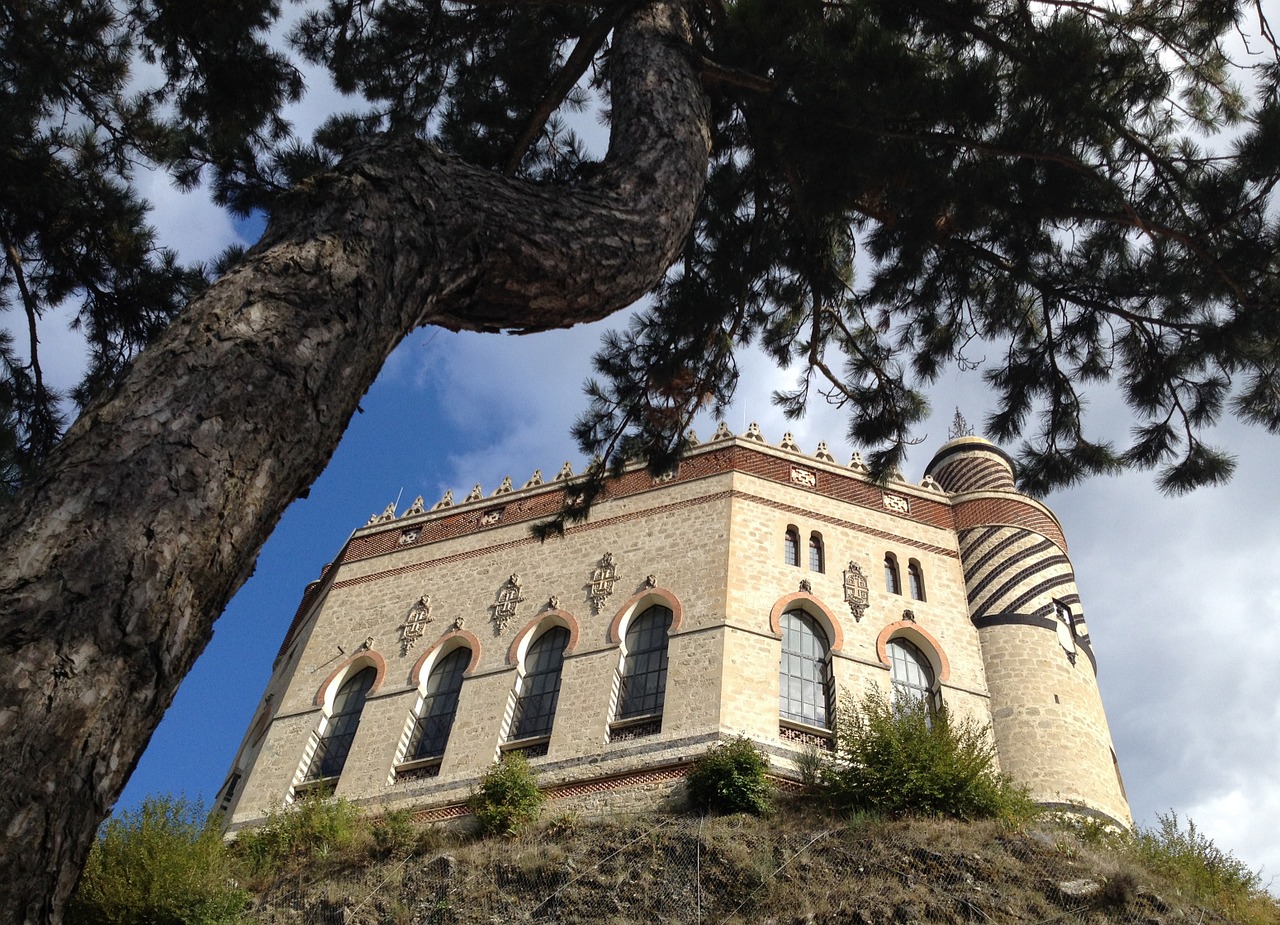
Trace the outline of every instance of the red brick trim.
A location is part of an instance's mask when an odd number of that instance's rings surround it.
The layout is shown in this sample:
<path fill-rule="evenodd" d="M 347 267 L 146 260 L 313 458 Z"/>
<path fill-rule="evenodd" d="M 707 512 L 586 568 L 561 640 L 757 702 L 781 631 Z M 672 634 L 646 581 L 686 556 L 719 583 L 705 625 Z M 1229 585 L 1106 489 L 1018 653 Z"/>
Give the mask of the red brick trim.
<path fill-rule="evenodd" d="M 679 630 L 682 622 L 682 605 L 675 593 L 667 589 L 654 587 L 641 590 L 626 601 L 613 617 L 608 630 L 608 640 L 615 645 L 621 645 L 624 622 L 641 609 L 641 604 L 648 605 L 660 603 L 672 610 L 672 618 L 668 633 L 673 634 Z"/>
<path fill-rule="evenodd" d="M 1030 499 L 1017 495 L 995 493 L 957 501 L 954 511 L 957 534 L 972 528 L 982 526 L 1004 525 L 1021 527 L 1045 537 L 1057 545 L 1064 553 L 1068 552 L 1067 544 L 1060 526 L 1052 516 Z"/>
<path fill-rule="evenodd" d="M 565 656 L 573 653 L 580 636 L 580 624 L 573 615 L 563 610 L 552 609 L 543 612 L 526 624 L 514 637 L 508 650 L 506 660 L 508 665 L 515 667 L 519 662 L 520 653 L 526 639 L 530 637 L 537 628 L 547 623 L 564 627 L 569 630 L 569 640 L 564 650 Z"/>
<path fill-rule="evenodd" d="M 770 612 L 769 620 L 770 628 L 774 635 L 781 637 L 782 633 L 780 620 L 784 613 L 793 609 L 801 609 L 820 620 L 831 637 L 831 648 L 833 652 L 842 652 L 844 639 L 842 626 L 833 612 L 819 599 L 809 592 L 800 591 L 784 596 L 777 601 Z"/>
<path fill-rule="evenodd" d="M 939 684 L 947 682 L 950 676 L 950 664 L 944 649 L 935 637 L 916 623 L 909 621 L 898 621 L 887 626 L 881 631 L 876 640 L 876 650 L 878 659 L 885 668 L 891 667 L 886 644 L 894 637 L 903 637 L 920 646 L 927 656 L 931 653 L 937 660 L 935 667 Z"/>
<path fill-rule="evenodd" d="M 375 693 L 382 685 L 385 679 L 387 669 L 384 657 L 375 650 L 366 650 L 350 657 L 332 672 L 318 688 L 314 700 L 315 706 L 323 706 L 328 692 L 337 679 L 344 676 L 348 669 L 361 662 L 366 662 L 374 667 L 376 672 L 374 681 L 370 689 L 369 694 Z"/>
<path fill-rule="evenodd" d="M 478 638 L 470 631 L 459 629 L 455 629 L 444 634 L 438 639 L 417 659 L 410 672 L 409 681 L 412 686 L 419 686 L 421 682 L 421 671 L 431 655 L 451 640 L 462 639 L 471 651 L 471 657 L 467 667 L 464 671 L 464 677 L 471 675 L 480 661 L 481 653 L 481 644 Z"/>

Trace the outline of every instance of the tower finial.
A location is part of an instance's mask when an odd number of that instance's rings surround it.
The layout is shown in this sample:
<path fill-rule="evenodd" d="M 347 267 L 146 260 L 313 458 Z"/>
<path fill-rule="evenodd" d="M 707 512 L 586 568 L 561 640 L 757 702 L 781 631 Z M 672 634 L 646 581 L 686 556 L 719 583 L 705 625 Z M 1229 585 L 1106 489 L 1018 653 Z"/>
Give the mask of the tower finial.
<path fill-rule="evenodd" d="M 949 440 L 973 435 L 973 428 L 969 425 L 957 405 L 951 426 L 948 433 Z"/>

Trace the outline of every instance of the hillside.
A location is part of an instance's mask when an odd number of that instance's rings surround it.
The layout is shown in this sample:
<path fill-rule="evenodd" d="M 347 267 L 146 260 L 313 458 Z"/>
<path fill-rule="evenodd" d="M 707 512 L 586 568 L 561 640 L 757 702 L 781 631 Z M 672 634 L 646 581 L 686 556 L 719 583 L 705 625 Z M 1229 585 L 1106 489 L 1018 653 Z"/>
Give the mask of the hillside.
<path fill-rule="evenodd" d="M 619 818 L 586 822 L 563 816 L 514 839 L 478 839 L 436 831 L 382 828 L 342 851 L 324 852 L 254 885 L 255 900 L 246 922 L 299 925 L 490 925 L 525 922 L 692 923 L 753 923 L 757 925 L 900 925 L 949 922 L 1098 923 L 1280 923 L 1276 904 L 1256 894 L 1249 903 L 1215 902 L 1193 876 L 1166 865 L 1163 874 L 1142 861 L 1133 846 L 1108 845 L 1101 832 L 1039 824 L 1019 833 L 995 823 L 961 823 L 943 820 L 844 820 L 790 809 L 763 819 L 741 816 L 700 819 L 688 816 Z"/>

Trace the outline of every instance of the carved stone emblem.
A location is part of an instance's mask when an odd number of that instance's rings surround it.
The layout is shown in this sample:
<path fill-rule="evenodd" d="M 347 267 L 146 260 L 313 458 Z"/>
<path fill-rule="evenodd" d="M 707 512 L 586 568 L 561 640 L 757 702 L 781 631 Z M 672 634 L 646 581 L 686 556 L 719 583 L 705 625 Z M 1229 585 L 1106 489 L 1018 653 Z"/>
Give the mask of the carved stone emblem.
<path fill-rule="evenodd" d="M 493 621 L 498 631 L 502 631 L 510 620 L 516 615 L 518 604 L 525 600 L 522 594 L 521 583 L 518 574 L 512 574 L 499 590 L 493 608 Z"/>
<path fill-rule="evenodd" d="M 405 546 L 410 545 L 417 541 L 421 531 L 421 527 L 411 527 L 403 530 L 399 539 L 399 546 Z"/>
<path fill-rule="evenodd" d="M 425 593 L 413 604 L 400 628 L 400 640 L 402 656 L 407 653 L 424 634 L 426 625 L 434 620 L 431 614 L 431 596 Z"/>
<path fill-rule="evenodd" d="M 903 621 L 912 623 L 916 622 L 916 617 L 912 609 L 904 609 L 902 616 Z"/>
<path fill-rule="evenodd" d="M 669 482 L 676 478 L 678 474 L 678 465 L 652 477 L 652 484 L 657 485 Z"/>
<path fill-rule="evenodd" d="M 883 504 L 886 509 L 897 513 L 908 514 L 910 510 L 909 500 L 905 497 L 893 494 L 885 493 L 883 496 Z"/>
<path fill-rule="evenodd" d="M 615 564 L 614 555 L 610 552 L 606 552 L 601 559 L 597 567 L 592 574 L 589 593 L 589 597 L 594 613 L 599 614 L 604 603 L 613 592 L 615 584 L 619 577 Z"/>
<path fill-rule="evenodd" d="M 869 598 L 868 584 L 865 575 L 859 565 L 851 559 L 843 575 L 844 599 L 849 606 L 855 621 L 860 621 L 865 613 Z"/>
<path fill-rule="evenodd" d="M 480 526 L 486 526 L 494 524 L 501 520 L 503 513 L 503 508 L 495 508 L 481 514 L 479 521 Z"/>
<path fill-rule="evenodd" d="M 792 482 L 803 487 L 810 488 L 816 488 L 817 478 L 815 473 L 806 469 L 796 466 L 792 466 L 790 472 L 790 477 Z"/>
<path fill-rule="evenodd" d="M 645 588 L 657 588 L 657 579 L 655 574 L 650 574 L 646 576 L 645 583 Z"/>
<path fill-rule="evenodd" d="M 551 595 L 548 600 L 547 605 L 549 609 L 556 610 L 560 609 L 560 600 L 558 595 Z"/>
<path fill-rule="evenodd" d="M 810 593 L 812 592 L 812 583 L 807 579 L 802 579 L 799 584 L 799 589 L 801 592 Z"/>

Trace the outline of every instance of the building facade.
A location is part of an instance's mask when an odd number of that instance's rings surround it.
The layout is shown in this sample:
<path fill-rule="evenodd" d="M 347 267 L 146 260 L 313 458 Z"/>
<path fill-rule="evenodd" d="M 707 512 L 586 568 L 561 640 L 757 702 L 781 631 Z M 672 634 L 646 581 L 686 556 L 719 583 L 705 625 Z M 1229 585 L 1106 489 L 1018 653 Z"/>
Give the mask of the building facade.
<path fill-rule="evenodd" d="M 478 485 L 464 500 L 383 513 L 355 532 L 319 579 L 306 588 L 261 703 L 218 799 L 231 829 L 254 824 L 311 788 L 324 787 L 359 804 L 412 808 L 423 821 L 462 815 L 470 788 L 504 751 L 523 751 L 552 799 L 579 811 L 652 807 L 672 798 L 689 763 L 717 741 L 742 734 L 759 744 L 780 776 L 792 776 L 804 750 L 830 747 L 835 709 L 843 695 L 859 696 L 871 686 L 939 704 L 991 727 L 1000 767 L 1042 802 L 1129 826 L 1131 819 L 1096 682 L 1096 662 L 1061 527 L 1049 508 L 1016 490 L 1010 458 L 988 441 L 964 436 L 940 447 L 920 484 L 871 482 L 859 457 L 840 465 L 823 445 L 807 456 L 787 437 L 769 446 L 754 425 L 738 437 L 724 426 L 659 478 L 639 467 L 609 481 L 586 521 L 543 543 L 529 529 L 558 511 L 579 483 L 568 464 L 550 481 L 537 474 L 518 490 L 509 479 L 487 496 Z"/>

